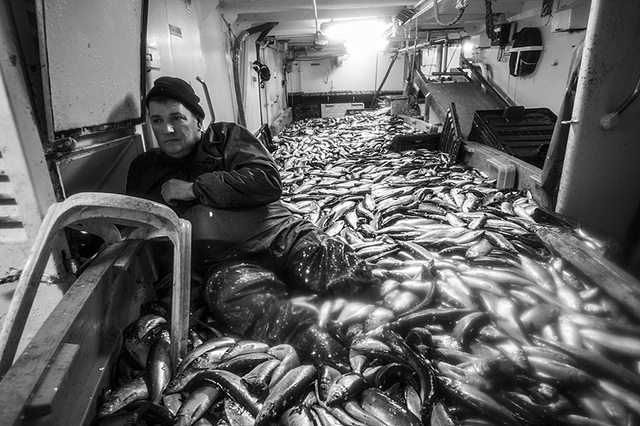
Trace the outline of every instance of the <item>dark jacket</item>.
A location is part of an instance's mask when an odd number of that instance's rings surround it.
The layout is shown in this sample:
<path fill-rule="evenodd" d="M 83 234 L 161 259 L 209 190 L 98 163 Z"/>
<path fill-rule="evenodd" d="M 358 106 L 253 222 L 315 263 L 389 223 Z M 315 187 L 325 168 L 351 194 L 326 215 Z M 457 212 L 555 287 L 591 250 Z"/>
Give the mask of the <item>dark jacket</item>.
<path fill-rule="evenodd" d="M 281 179 L 274 160 L 264 145 L 245 128 L 233 123 L 216 123 L 211 125 L 189 155 L 182 159 L 173 159 L 156 147 L 136 157 L 131 164 L 128 175 L 126 193 L 130 195 L 152 200 L 166 205 L 161 195 L 161 186 L 171 178 L 194 182 L 193 190 L 197 200 L 178 202 L 178 206 L 169 206 L 181 217 L 192 223 L 193 263 L 197 269 L 205 268 L 218 261 L 230 258 L 248 258 L 270 249 L 276 238 L 298 222 L 279 200 L 282 192 Z"/>
<path fill-rule="evenodd" d="M 194 190 L 197 200 L 189 202 L 180 202 L 174 209 L 179 215 L 194 205 L 200 204 L 218 209 L 237 209 L 260 206 L 279 200 L 282 193 L 281 179 L 274 160 L 263 144 L 245 128 L 233 123 L 215 123 L 209 127 L 190 155 L 182 159 L 174 159 L 165 154 L 157 147 L 134 158 L 129 170 L 126 190 L 127 194 L 153 200 L 165 204 L 160 192 L 163 184 L 171 178 L 194 182 Z"/>

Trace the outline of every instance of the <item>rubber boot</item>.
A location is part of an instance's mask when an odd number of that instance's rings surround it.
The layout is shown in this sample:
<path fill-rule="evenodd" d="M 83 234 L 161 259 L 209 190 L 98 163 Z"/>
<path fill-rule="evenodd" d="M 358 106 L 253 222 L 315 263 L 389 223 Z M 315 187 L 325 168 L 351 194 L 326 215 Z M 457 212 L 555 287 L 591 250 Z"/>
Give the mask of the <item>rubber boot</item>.
<path fill-rule="evenodd" d="M 356 261 L 358 262 L 342 269 L 339 274 L 333 276 L 326 284 L 327 290 L 330 295 L 335 298 L 341 297 L 366 303 L 372 303 L 381 300 L 380 289 L 381 283 L 380 279 L 374 276 L 369 266 L 363 261 Z"/>
<path fill-rule="evenodd" d="M 311 362 L 318 367 L 322 365 L 328 365 L 335 368 L 343 373 L 350 371 L 348 356 L 348 350 L 328 333 L 328 332 L 317 325 L 312 325 L 292 338 L 290 344 L 298 351 L 301 358 Z"/>
<path fill-rule="evenodd" d="M 235 333 L 245 337 L 265 342 L 271 345 L 282 343 L 297 335 L 299 330 L 304 330 L 318 321 L 316 313 L 307 307 L 292 303 L 286 297 L 286 285 L 276 277 L 274 273 L 256 265 L 244 262 L 231 262 L 214 269 L 207 275 L 205 287 L 205 299 L 214 318 Z"/>

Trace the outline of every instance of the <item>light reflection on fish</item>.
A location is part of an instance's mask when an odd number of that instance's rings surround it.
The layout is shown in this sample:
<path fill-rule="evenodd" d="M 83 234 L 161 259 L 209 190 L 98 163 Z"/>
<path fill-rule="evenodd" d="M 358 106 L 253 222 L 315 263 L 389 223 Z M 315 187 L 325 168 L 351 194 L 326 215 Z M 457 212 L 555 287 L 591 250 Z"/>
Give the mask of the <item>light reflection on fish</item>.
<path fill-rule="evenodd" d="M 462 164 L 449 165 L 447 154 L 420 149 L 392 153 L 387 147 L 394 135 L 415 133 L 399 119 L 382 114 L 364 113 L 356 116 L 296 122 L 275 139 L 274 157 L 281 169 L 285 205 L 329 234 L 350 244 L 361 258 L 366 260 L 384 285 L 379 302 L 363 308 L 354 301 L 318 301 L 319 325 L 350 335 L 352 373 L 373 375 L 373 371 L 415 370 L 416 357 L 430 364 L 440 363 L 439 385 L 429 390 L 424 377 L 418 381 L 409 374 L 387 375 L 378 384 L 399 392 L 411 389 L 413 395 L 397 413 L 393 404 L 376 393 L 375 380 L 367 382 L 368 392 L 354 376 L 348 391 L 333 392 L 330 407 L 322 406 L 338 377 L 319 367 L 315 385 L 319 401 L 307 398 L 309 389 L 297 390 L 286 404 L 272 395 L 272 409 L 261 410 L 258 394 L 264 402 L 275 385 L 267 386 L 268 376 L 278 368 L 276 383 L 300 364 L 289 353 L 246 378 L 255 394 L 250 398 L 240 379 L 227 380 L 227 386 L 242 395 L 251 411 L 240 416 L 247 421 L 261 411 L 261 422 L 274 421 L 285 412 L 284 423 L 358 424 L 355 416 L 372 424 L 415 425 L 430 417 L 431 423 L 456 424 L 458 415 L 506 424 L 554 424 L 560 418 L 575 422 L 593 417 L 592 412 L 565 401 L 585 401 L 589 391 L 616 406 L 618 413 L 601 413 L 595 422 L 619 424 L 621 419 L 639 420 L 638 372 L 640 332 L 632 327 L 633 321 L 597 283 L 582 275 L 538 239 L 534 232 L 536 204 L 528 191 L 495 188 L 495 180 Z M 195 377 L 192 368 L 199 365 L 209 371 L 220 366 L 219 354 L 207 364 L 188 354 L 174 376 Z M 604 246 L 580 229 L 574 232 L 587 246 L 602 250 Z M 196 390 L 184 383 L 166 388 L 187 394 Z M 407 346 L 384 340 L 392 329 Z M 209 377 L 209 385 L 228 376 L 216 372 Z M 341 395 L 351 395 L 356 399 L 344 408 Z M 204 339 L 198 357 L 206 357 L 208 341 Z M 429 400 L 429 407 L 421 406 L 415 395 Z M 148 398 L 148 391 L 135 393 L 138 400 Z M 290 388 L 278 390 L 284 393 L 300 385 L 292 379 Z M 227 401 L 216 409 L 232 411 Z M 381 404 L 388 408 L 384 413 L 377 410 Z M 144 359 L 144 346 L 137 357 Z M 242 340 L 237 336 L 227 346 Z M 426 391 L 437 393 L 425 398 Z"/>

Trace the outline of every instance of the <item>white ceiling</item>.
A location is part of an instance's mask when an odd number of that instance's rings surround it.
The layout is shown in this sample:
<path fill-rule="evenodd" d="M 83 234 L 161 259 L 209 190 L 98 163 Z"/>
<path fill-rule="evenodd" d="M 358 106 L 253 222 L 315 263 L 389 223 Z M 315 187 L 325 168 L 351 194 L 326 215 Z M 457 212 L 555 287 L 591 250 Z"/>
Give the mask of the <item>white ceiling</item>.
<path fill-rule="evenodd" d="M 419 36 L 426 31 L 440 31 L 452 28 L 459 30 L 463 28 L 470 33 L 484 31 L 486 10 L 484 0 L 438 0 L 437 5 L 440 21 L 449 24 L 458 14 L 457 3 L 467 4 L 461 19 L 449 28 L 439 25 L 435 18 L 435 0 L 315 0 L 317 13 L 318 25 L 334 20 L 345 20 L 378 17 L 387 19 L 398 18 L 400 25 L 394 39 L 396 44 L 415 37 L 415 31 L 417 27 Z M 316 31 L 314 0 L 219 0 L 219 8 L 225 19 L 236 33 L 251 27 L 270 22 L 278 23 L 266 36 L 287 42 L 291 45 L 308 46 L 313 44 Z M 504 13 L 507 19 L 522 12 L 525 1 L 517 0 L 491 0 L 492 13 Z M 541 4 L 543 0 L 534 0 Z"/>

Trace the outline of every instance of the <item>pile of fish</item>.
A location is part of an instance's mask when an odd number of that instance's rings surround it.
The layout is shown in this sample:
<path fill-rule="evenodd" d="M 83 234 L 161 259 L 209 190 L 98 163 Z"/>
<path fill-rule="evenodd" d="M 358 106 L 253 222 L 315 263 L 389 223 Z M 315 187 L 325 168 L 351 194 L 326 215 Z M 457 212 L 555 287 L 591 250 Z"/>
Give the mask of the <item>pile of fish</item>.
<path fill-rule="evenodd" d="M 380 304 L 360 306 L 359 310 L 325 322 L 328 329 L 343 333 L 352 347 L 380 333 L 379 326 L 394 331 L 419 348 L 435 372 L 438 384 L 435 398 L 448 408 L 431 414 L 431 424 L 596 424 L 627 425 L 640 421 L 640 327 L 604 290 L 555 254 L 533 232 L 537 224 L 532 215 L 538 206 L 524 191 L 496 189 L 495 182 L 481 172 L 458 164 L 450 167 L 447 155 L 422 149 L 395 152 L 388 149 L 394 136 L 415 132 L 389 116 L 367 113 L 338 119 L 324 119 L 294 124 L 280 138 L 276 157 L 280 162 L 287 193 L 285 200 L 322 229 L 348 242 L 361 257 L 367 259 L 383 282 Z M 604 252 L 602 244 L 579 229 L 571 231 L 589 247 Z M 448 411 L 452 420 L 433 419 Z"/>
<path fill-rule="evenodd" d="M 271 346 L 221 332 L 202 309 L 194 310 L 190 338 L 191 349 L 175 369 L 169 361 L 168 309 L 158 304 L 143 307 L 140 318 L 125 331 L 124 347 L 119 362 L 118 377 L 98 414 L 99 424 L 248 425 L 351 425 L 356 426 L 481 425 L 634 425 L 640 422 L 640 331 L 634 319 L 598 285 L 560 257 L 535 235 L 536 223 L 536 202 L 524 191 L 497 189 L 494 181 L 481 172 L 459 164 L 450 165 L 447 154 L 420 149 L 396 152 L 389 149 L 392 138 L 415 132 L 401 121 L 379 112 L 293 123 L 276 141 L 275 158 L 281 168 L 287 206 L 336 238 L 344 239 L 370 265 L 380 282 L 381 296 L 377 304 L 343 299 L 322 301 L 311 296 L 295 301 L 317 307 L 320 324 L 349 349 L 350 371 L 302 363 L 291 345 Z M 570 229 L 585 245 L 601 252 L 604 248 L 598 241 L 578 229 Z"/>

